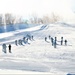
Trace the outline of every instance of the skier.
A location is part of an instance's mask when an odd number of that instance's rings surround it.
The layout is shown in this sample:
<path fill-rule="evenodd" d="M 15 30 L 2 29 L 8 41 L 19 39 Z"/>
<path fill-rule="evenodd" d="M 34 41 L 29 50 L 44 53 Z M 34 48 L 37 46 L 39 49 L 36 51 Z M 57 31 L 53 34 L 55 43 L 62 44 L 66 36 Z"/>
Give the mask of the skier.
<path fill-rule="evenodd" d="M 5 54 L 6 52 L 6 44 L 3 44 L 2 46 L 2 50 Z"/>
<path fill-rule="evenodd" d="M 11 53 L 11 45 L 10 43 L 8 47 L 9 49 L 9 53 Z"/>
<path fill-rule="evenodd" d="M 65 45 L 67 45 L 67 40 L 63 41 L 65 42 Z"/>

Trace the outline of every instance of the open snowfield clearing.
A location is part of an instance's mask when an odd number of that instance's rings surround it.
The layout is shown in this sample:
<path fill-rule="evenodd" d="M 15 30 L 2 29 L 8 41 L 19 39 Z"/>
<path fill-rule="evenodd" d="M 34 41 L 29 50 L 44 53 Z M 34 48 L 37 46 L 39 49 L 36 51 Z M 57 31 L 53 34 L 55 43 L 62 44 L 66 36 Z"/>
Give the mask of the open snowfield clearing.
<path fill-rule="evenodd" d="M 66 74 L 71 73 L 75 74 L 75 34 L 74 36 L 75 32 L 75 28 L 66 26 L 67 25 L 54 24 L 51 24 L 47 25 L 39 25 L 39 28 L 38 26 L 25 30 L 19 31 L 18 33 L 14 32 L 12 32 L 13 35 L 6 38 L 4 36 L 4 38 L 0 40 L 1 41 L 0 44 L 0 74 L 42 74 L 59 75 L 68 75 Z M 16 46 L 14 43 L 15 39 L 20 39 L 20 38 L 22 39 L 26 33 L 30 33 L 29 34 L 34 36 L 34 40 L 32 41 L 29 40 L 29 44 L 24 44 L 20 46 L 21 45 Z M 58 44 L 56 48 L 53 47 L 51 43 L 51 41 L 48 37 L 49 35 L 54 38 L 55 37 L 57 37 L 57 44 Z M 68 45 L 66 46 L 63 44 L 61 47 L 60 42 L 62 36 L 64 37 L 64 41 L 66 38 L 68 41 Z M 2 44 L 5 43 L 7 44 L 7 52 L 6 54 L 2 52 Z M 12 53 L 9 53 L 8 50 L 8 44 L 11 43 L 12 47 Z M 47 41 L 45 41 L 44 37 L 47 37 Z M 9 33 L 7 34 L 9 35 Z"/>

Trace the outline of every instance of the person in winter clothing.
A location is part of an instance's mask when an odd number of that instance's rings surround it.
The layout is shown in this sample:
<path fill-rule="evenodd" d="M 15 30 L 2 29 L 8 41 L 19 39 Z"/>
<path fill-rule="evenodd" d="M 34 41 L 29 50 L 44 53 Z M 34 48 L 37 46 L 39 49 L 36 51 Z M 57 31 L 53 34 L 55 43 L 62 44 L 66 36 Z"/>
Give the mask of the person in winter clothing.
<path fill-rule="evenodd" d="M 63 37 L 61 37 L 61 40 L 63 40 Z"/>
<path fill-rule="evenodd" d="M 25 36 L 30 40 L 31 40 L 31 36 L 28 34 Z"/>
<path fill-rule="evenodd" d="M 2 46 L 2 50 L 5 54 L 6 52 L 6 44 L 3 44 Z"/>
<path fill-rule="evenodd" d="M 17 47 L 18 43 L 17 40 L 15 40 L 15 44 Z"/>
<path fill-rule="evenodd" d="M 23 41 L 27 40 L 26 39 L 26 37 L 23 37 Z"/>
<path fill-rule="evenodd" d="M 26 45 L 26 37 L 23 37 L 23 41 Z"/>
<path fill-rule="evenodd" d="M 57 41 L 57 37 L 55 37 L 55 41 Z"/>
<path fill-rule="evenodd" d="M 45 37 L 45 41 L 47 41 L 47 37 Z"/>
<path fill-rule="evenodd" d="M 56 48 L 56 45 L 57 37 L 55 37 L 54 44 L 54 48 Z"/>
<path fill-rule="evenodd" d="M 61 45 L 63 45 L 63 40 L 61 40 Z"/>
<path fill-rule="evenodd" d="M 9 49 L 9 53 L 11 53 L 11 45 L 10 43 L 8 47 Z"/>
<path fill-rule="evenodd" d="M 56 41 L 54 41 L 54 48 L 56 48 Z"/>
<path fill-rule="evenodd" d="M 33 37 L 34 36 L 31 36 L 32 40 L 34 40 Z"/>
<path fill-rule="evenodd" d="M 53 47 L 54 41 L 54 40 L 51 36 L 51 41 Z"/>
<path fill-rule="evenodd" d="M 50 34 L 49 36 L 49 40 L 51 38 Z"/>
<path fill-rule="evenodd" d="M 26 43 L 28 43 L 28 40 L 30 39 L 26 38 Z"/>
<path fill-rule="evenodd" d="M 19 45 L 23 45 L 22 42 L 22 40 L 20 38 L 18 41 Z"/>
<path fill-rule="evenodd" d="M 67 45 L 67 40 L 63 41 L 65 42 L 65 45 Z"/>
<path fill-rule="evenodd" d="M 61 37 L 61 45 L 63 45 L 63 37 Z"/>

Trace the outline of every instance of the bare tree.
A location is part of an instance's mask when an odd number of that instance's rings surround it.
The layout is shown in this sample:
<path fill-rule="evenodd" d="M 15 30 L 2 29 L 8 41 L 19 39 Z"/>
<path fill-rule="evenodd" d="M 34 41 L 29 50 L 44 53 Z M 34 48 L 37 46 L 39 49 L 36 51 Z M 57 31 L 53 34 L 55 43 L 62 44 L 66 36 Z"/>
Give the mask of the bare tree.
<path fill-rule="evenodd" d="M 32 14 L 30 20 L 31 23 L 34 24 L 38 24 L 38 19 L 39 19 L 37 14 Z"/>
<path fill-rule="evenodd" d="M 4 24 L 3 23 L 3 17 L 1 13 L 0 15 L 0 25 Z"/>
<path fill-rule="evenodd" d="M 57 14 L 53 13 L 51 15 L 51 22 L 53 23 L 59 21 L 61 19 Z"/>
<path fill-rule="evenodd" d="M 52 13 L 50 16 L 48 15 L 43 16 L 42 19 L 43 22 L 41 23 L 45 24 L 54 23 L 62 19 L 56 14 Z"/>
<path fill-rule="evenodd" d="M 46 16 L 43 16 L 42 20 L 44 24 L 46 24 L 50 23 L 50 18 L 47 14 Z"/>
<path fill-rule="evenodd" d="M 14 24 L 15 18 L 12 14 L 8 13 L 6 13 L 5 16 L 5 20 L 7 25 L 10 24 Z"/>

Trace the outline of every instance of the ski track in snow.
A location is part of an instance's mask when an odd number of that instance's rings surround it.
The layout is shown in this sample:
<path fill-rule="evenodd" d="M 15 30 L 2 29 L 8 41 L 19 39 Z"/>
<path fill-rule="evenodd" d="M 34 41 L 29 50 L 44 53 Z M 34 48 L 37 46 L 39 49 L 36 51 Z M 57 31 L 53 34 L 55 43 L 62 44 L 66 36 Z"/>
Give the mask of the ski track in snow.
<path fill-rule="evenodd" d="M 0 40 L 1 41 L 0 44 L 0 69 L 7 70 L 11 70 L 24 71 L 22 72 L 26 71 L 42 73 L 46 73 L 46 72 L 52 75 L 56 74 L 57 75 L 64 75 L 68 73 L 75 73 L 75 40 L 74 42 L 75 38 L 75 28 L 71 28 L 67 26 L 67 28 L 65 25 L 55 24 L 51 24 L 47 25 L 42 25 L 27 29 L 19 31 L 13 32 L 9 32 L 13 34 L 13 35 L 2 38 Z M 51 46 L 51 42 L 48 38 L 48 42 L 46 42 L 44 41 L 45 35 L 47 38 L 50 34 L 53 38 L 56 36 L 58 41 L 60 41 L 61 36 L 65 37 L 64 38 L 64 39 L 68 39 L 68 46 L 62 45 L 64 46 L 59 45 L 58 44 L 56 49 L 55 50 L 53 46 Z M 26 35 L 27 34 L 29 33 L 29 34 L 34 36 L 34 41 L 29 41 L 30 45 L 28 44 L 24 44 L 24 46 L 15 46 L 14 44 L 14 40 L 17 39 L 24 38 L 22 37 Z M 9 42 L 10 43 L 12 43 L 12 52 L 13 53 L 9 54 L 7 49 L 7 54 L 4 54 L 2 51 L 2 47 L 1 45 L 4 43 L 6 43 L 8 47 Z M 60 42 L 56 42 L 59 44 L 60 44 Z M 9 35 L 9 33 L 7 34 Z"/>

